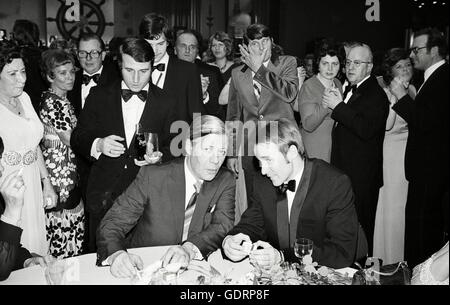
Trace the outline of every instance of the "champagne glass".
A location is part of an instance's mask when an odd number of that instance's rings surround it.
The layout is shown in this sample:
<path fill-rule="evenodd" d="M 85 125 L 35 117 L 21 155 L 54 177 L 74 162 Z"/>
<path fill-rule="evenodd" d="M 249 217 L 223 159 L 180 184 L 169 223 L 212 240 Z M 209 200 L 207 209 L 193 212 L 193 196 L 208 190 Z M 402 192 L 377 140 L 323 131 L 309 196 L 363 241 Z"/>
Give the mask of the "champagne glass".
<path fill-rule="evenodd" d="M 137 125 L 136 123 L 135 137 L 136 160 L 142 161 L 144 160 L 144 156 L 146 152 L 146 144 L 145 133 L 140 123 L 139 123 Z"/>
<path fill-rule="evenodd" d="M 303 258 L 307 255 L 312 255 L 313 249 L 313 241 L 307 238 L 297 238 L 294 244 L 294 250 L 296 257 L 298 257 L 302 266 L 303 264 Z"/>
<path fill-rule="evenodd" d="M 159 143 L 158 134 L 156 133 L 148 132 L 144 132 L 144 136 L 146 144 L 146 148 L 145 153 L 148 157 L 151 160 L 157 162 L 161 162 L 161 155 L 162 155 L 159 150 Z"/>

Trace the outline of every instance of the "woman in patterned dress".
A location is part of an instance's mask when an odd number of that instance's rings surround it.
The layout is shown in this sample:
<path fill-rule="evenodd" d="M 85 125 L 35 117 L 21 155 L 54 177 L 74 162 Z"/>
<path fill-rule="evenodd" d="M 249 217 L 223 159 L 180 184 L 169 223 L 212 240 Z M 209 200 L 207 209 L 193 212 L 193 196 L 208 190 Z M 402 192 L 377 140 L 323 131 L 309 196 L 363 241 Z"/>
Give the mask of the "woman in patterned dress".
<path fill-rule="evenodd" d="M 43 93 L 40 108 L 39 115 L 44 125 L 44 135 L 41 145 L 46 166 L 50 175 L 50 180 L 58 196 L 58 205 L 47 213 L 47 238 L 50 243 L 50 252 L 54 257 L 61 258 L 75 256 L 81 254 L 84 231 L 84 211 L 80 189 L 78 185 L 78 177 L 74 154 L 70 147 L 70 139 L 71 133 L 76 124 L 76 119 L 73 108 L 66 96 L 68 91 L 72 90 L 74 84 L 76 68 L 74 58 L 64 50 L 50 49 L 42 53 L 42 71 L 43 75 L 50 85 L 49 89 Z"/>

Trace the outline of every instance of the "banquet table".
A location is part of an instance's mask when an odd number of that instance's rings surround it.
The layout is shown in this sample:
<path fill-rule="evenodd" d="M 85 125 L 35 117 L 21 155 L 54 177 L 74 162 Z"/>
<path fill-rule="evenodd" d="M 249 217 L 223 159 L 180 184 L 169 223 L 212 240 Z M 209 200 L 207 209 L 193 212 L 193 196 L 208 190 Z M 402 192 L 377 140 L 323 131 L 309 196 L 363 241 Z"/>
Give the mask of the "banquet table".
<path fill-rule="evenodd" d="M 65 259 L 69 268 L 66 274 L 66 280 L 65 284 L 72 285 L 132 285 L 131 278 L 115 278 L 110 272 L 110 266 L 96 266 L 96 254 L 93 253 Z M 33 266 L 28 268 L 22 269 L 12 272 L 7 280 L 0 282 L 0 285 L 46 285 L 45 269 L 40 266 Z M 240 278 L 253 269 L 248 258 L 240 262 L 235 263 L 225 260 L 218 259 L 215 263 L 215 267 L 221 271 L 226 270 L 231 278 Z M 160 260 L 170 246 L 161 246 L 159 247 L 147 247 L 130 249 L 126 250 L 130 253 L 138 255 L 143 259 L 144 268 Z M 356 270 L 351 268 L 345 268 L 337 271 L 347 272 L 351 277 Z"/>

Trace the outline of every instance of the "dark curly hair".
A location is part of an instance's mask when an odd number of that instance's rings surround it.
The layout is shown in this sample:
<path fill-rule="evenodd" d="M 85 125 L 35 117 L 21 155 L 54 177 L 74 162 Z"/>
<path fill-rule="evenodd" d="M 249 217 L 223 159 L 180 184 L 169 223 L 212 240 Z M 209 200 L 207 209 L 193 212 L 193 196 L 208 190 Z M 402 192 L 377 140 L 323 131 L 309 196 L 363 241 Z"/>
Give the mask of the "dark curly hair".
<path fill-rule="evenodd" d="M 251 40 L 258 40 L 267 37 L 271 38 L 273 37 L 268 27 L 262 24 L 250 24 L 252 25 L 248 26 L 244 35 L 244 44 L 248 45 Z M 279 57 L 282 55 L 284 55 L 284 51 L 282 47 L 272 42 L 272 49 L 271 62 L 273 63 L 277 62 Z"/>
<path fill-rule="evenodd" d="M 328 40 L 323 40 L 317 47 L 315 53 L 314 58 L 313 70 L 316 75 L 319 71 L 319 68 L 320 60 L 324 57 L 328 55 L 332 57 L 336 56 L 338 59 L 340 64 L 342 64 L 343 60 L 341 56 L 341 52 L 339 51 L 339 47 L 332 42 L 326 41 Z"/>
<path fill-rule="evenodd" d="M 5 40 L 0 42 L 0 72 L 4 70 L 3 69 L 6 64 L 10 64 L 13 60 L 14 59 L 23 59 L 23 57 L 21 54 L 20 50 L 15 43 L 8 41 Z"/>
<path fill-rule="evenodd" d="M 389 50 L 388 50 L 384 57 L 382 62 L 381 65 L 381 73 L 384 81 L 386 85 L 389 85 L 393 79 L 394 78 L 393 74 L 392 69 L 396 64 L 398 61 L 406 59 L 410 59 L 409 55 L 407 50 L 400 48 L 393 48 Z"/>
<path fill-rule="evenodd" d="M 19 19 L 15 21 L 13 28 L 13 36 L 19 46 L 32 46 L 37 47 L 39 42 L 39 28 L 37 24 L 29 20 L 23 19 Z"/>
<path fill-rule="evenodd" d="M 73 56 L 69 53 L 61 49 L 48 49 L 42 53 L 41 58 L 40 67 L 41 65 L 41 74 L 44 80 L 45 80 L 49 83 L 47 76 L 51 78 L 51 79 L 55 78 L 54 69 L 60 66 L 70 63 L 75 67 L 75 61 Z"/>

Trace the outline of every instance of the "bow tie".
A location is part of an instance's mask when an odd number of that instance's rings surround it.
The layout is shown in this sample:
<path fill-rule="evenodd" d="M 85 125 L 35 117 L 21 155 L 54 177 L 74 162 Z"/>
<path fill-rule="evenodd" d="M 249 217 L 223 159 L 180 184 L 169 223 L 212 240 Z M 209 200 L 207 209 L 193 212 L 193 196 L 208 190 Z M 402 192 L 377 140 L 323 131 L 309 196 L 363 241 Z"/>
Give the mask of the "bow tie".
<path fill-rule="evenodd" d="M 351 85 L 349 84 L 344 91 L 343 98 L 344 101 L 351 90 L 352 94 L 354 94 L 357 89 L 357 85 Z"/>
<path fill-rule="evenodd" d="M 159 63 L 161 64 L 154 65 L 153 68 L 157 70 L 162 72 L 165 71 L 165 64 L 163 63 Z"/>
<path fill-rule="evenodd" d="M 95 74 L 91 76 L 87 75 L 88 74 L 83 74 L 82 79 L 83 84 L 85 85 L 89 84 L 89 83 L 91 79 L 97 84 L 100 76 L 100 73 L 96 73 L 98 74 Z"/>
<path fill-rule="evenodd" d="M 147 98 L 147 91 L 143 90 L 142 90 L 138 92 L 134 92 L 128 89 L 122 89 L 121 91 L 122 97 L 126 103 L 127 102 L 128 102 L 133 95 L 137 95 L 138 98 L 143 102 L 145 102 Z"/>
<path fill-rule="evenodd" d="M 278 185 L 278 190 L 281 194 L 285 194 L 287 190 L 294 192 L 296 187 L 296 181 L 294 180 L 289 180 L 287 184 L 285 183 L 279 186 Z"/>

